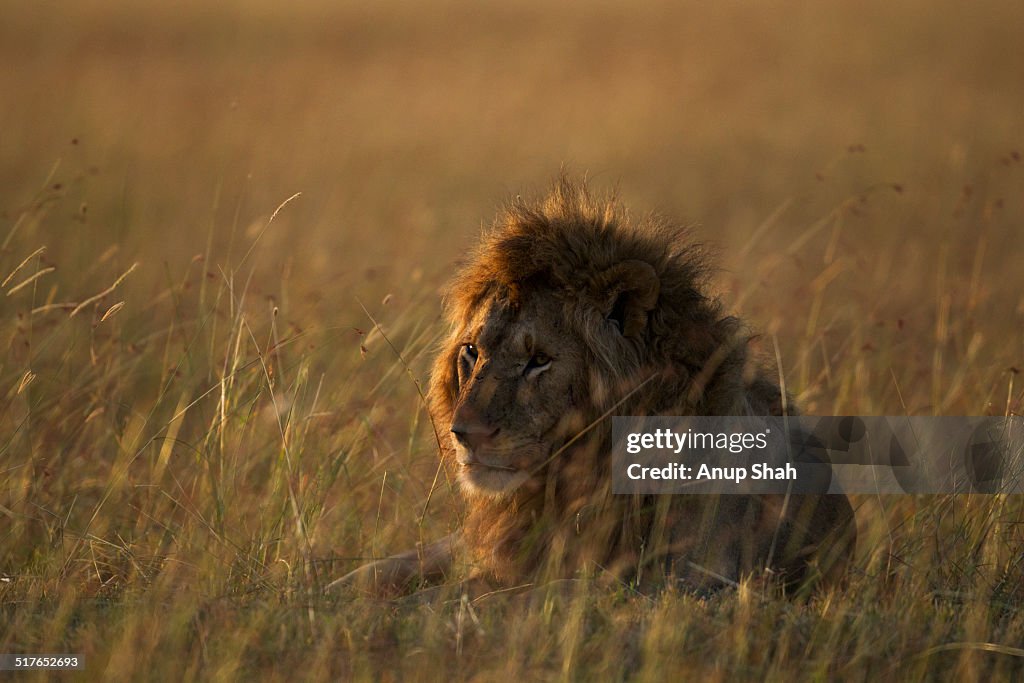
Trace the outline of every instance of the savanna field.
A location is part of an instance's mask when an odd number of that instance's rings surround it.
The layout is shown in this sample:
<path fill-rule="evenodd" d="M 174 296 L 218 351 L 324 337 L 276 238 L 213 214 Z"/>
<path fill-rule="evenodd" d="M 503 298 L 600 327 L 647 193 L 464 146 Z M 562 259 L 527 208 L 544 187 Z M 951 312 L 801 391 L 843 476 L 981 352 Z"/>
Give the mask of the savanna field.
<path fill-rule="evenodd" d="M 805 599 L 786 598 L 759 581 L 703 597 L 673 589 L 651 595 L 579 579 L 514 595 L 462 598 L 456 585 L 393 601 L 322 592 L 326 584 L 365 561 L 446 535 L 459 526 L 460 508 L 420 395 L 441 334 L 440 288 L 505 200 L 542 193 L 563 168 L 641 213 L 652 210 L 684 222 L 716 256 L 715 292 L 759 333 L 758 350 L 806 413 L 826 415 L 1019 415 L 1024 413 L 1024 116 L 1024 5 L 1010 0 L 798 3 L 504 3 L 180 2 L 96 2 L 6 4 L 0 15 L 0 653 L 78 653 L 87 667 L 61 677 L 118 680 L 727 680 L 1006 679 L 1024 675 L 1024 500 L 1004 495 L 857 498 L 858 554 L 845 584 Z"/>

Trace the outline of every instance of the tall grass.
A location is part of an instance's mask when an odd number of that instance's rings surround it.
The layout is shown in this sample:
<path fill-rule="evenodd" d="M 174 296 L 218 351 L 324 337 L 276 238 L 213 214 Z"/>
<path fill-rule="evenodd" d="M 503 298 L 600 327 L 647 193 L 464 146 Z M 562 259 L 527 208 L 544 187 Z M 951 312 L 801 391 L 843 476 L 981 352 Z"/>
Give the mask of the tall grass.
<path fill-rule="evenodd" d="M 626 204 L 696 221 L 695 235 L 718 249 L 720 296 L 760 331 L 759 348 L 808 414 L 1021 414 L 1024 410 L 1024 305 L 1020 240 L 1024 211 L 1018 3 L 833 3 L 826 6 L 644 3 L 569 11 L 531 2 L 483 8 L 455 1 L 431 10 L 386 3 L 369 8 L 314 1 L 284 8 L 271 2 L 148 6 L 78 2 L 53 14 L 29 4 L 6 12 L 0 31 L 0 90 L 9 94 L 0 113 L 0 334 L 7 340 L 0 369 L 0 652 L 76 652 L 86 657 L 86 678 L 510 678 L 988 678 L 1019 676 L 1024 663 L 1023 504 L 1012 495 L 858 499 L 860 544 L 847 585 L 807 600 L 784 599 L 756 580 L 706 599 L 670 590 L 655 597 L 597 587 L 589 578 L 469 601 L 452 585 L 393 603 L 321 594 L 322 585 L 363 561 L 445 535 L 458 526 L 460 513 L 419 394 L 440 333 L 438 288 L 504 196 L 541 188 L 565 161 L 600 187 L 618 186 Z"/>

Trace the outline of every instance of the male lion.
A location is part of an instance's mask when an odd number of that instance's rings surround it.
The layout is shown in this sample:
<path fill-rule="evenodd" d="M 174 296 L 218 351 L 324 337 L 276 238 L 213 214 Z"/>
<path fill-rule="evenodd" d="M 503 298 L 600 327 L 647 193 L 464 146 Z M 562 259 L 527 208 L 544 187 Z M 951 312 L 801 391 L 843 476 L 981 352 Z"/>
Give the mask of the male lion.
<path fill-rule="evenodd" d="M 723 314 L 720 304 L 704 292 L 706 264 L 677 227 L 651 216 L 636 221 L 609 199 L 596 199 L 582 186 L 562 178 L 547 198 L 535 204 L 517 200 L 509 206 L 450 285 L 445 305 L 452 330 L 434 364 L 428 399 L 436 427 L 443 432 L 441 458 L 456 476 L 467 507 L 463 531 L 428 546 L 361 567 L 331 585 L 358 585 L 381 593 L 407 589 L 419 580 L 436 580 L 449 574 L 457 556 L 469 563 L 472 577 L 495 587 L 568 577 L 584 569 L 611 578 L 647 583 L 675 580 L 693 588 L 733 584 L 749 573 L 768 570 L 786 583 L 839 575 L 853 547 L 852 509 L 843 495 L 737 496 L 611 495 L 609 415 L 780 415 L 787 406 L 780 388 L 748 359 L 746 330 L 738 319 Z"/>

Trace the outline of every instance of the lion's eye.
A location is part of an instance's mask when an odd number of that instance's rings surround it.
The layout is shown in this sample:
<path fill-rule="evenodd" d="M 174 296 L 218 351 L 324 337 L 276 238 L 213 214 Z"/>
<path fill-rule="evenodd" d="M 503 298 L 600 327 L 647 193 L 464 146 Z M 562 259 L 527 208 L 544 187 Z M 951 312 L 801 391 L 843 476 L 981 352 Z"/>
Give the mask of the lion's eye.
<path fill-rule="evenodd" d="M 462 357 L 471 365 L 475 365 L 479 354 L 477 347 L 471 343 L 462 344 L 461 353 Z"/>
<path fill-rule="evenodd" d="M 551 366 L 552 358 L 543 352 L 536 352 L 527 363 L 524 370 L 524 374 L 529 375 L 546 369 Z"/>

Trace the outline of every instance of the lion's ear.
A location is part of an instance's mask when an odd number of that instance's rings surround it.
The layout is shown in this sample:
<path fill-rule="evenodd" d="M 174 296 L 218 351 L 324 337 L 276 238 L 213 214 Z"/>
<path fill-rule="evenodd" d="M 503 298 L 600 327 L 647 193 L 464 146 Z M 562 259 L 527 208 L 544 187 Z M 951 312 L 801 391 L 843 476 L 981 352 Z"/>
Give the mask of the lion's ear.
<path fill-rule="evenodd" d="M 649 312 L 655 308 L 660 288 L 660 281 L 654 268 L 648 263 L 638 260 L 626 260 L 607 269 L 598 277 L 598 297 L 603 303 L 603 313 L 608 320 L 616 324 L 624 337 L 640 336 L 647 325 Z"/>

